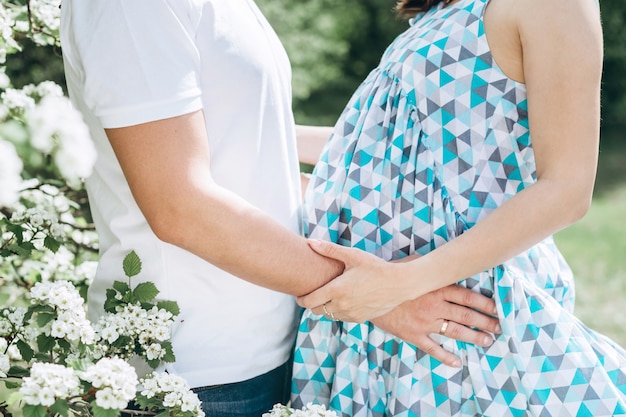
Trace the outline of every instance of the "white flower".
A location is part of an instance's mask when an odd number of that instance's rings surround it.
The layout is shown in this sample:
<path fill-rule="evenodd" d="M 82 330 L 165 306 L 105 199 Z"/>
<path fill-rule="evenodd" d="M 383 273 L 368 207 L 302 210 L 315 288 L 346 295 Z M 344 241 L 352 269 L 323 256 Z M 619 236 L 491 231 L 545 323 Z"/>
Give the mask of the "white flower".
<path fill-rule="evenodd" d="M 37 228 L 38 228 L 44 225 L 44 218 L 38 212 L 37 214 L 33 214 L 30 218 L 30 224 Z"/>
<path fill-rule="evenodd" d="M 10 321 L 6 319 L 0 318 L 0 336 L 5 336 L 9 335 L 12 331 L 12 327 Z"/>
<path fill-rule="evenodd" d="M 149 361 L 150 360 L 160 359 L 165 355 L 166 351 L 162 348 L 160 344 L 154 343 L 153 342 L 146 350 L 146 355 Z"/>
<path fill-rule="evenodd" d="M 47 387 L 41 387 L 38 393 L 37 394 L 38 401 L 40 405 L 48 407 L 54 404 L 55 400 L 53 390 Z"/>
<path fill-rule="evenodd" d="M 50 227 L 50 233 L 52 237 L 56 239 L 60 239 L 64 237 L 65 233 L 64 228 L 61 224 L 57 223 L 53 223 Z"/>
<path fill-rule="evenodd" d="M 11 206 L 17 202 L 22 181 L 21 174 L 23 168 L 23 164 L 16 151 L 14 145 L 4 140 L 0 139 L 0 207 L 5 206 Z"/>
<path fill-rule="evenodd" d="M 50 334 L 52 337 L 59 338 L 64 338 L 66 335 L 68 330 L 68 326 L 64 323 L 57 320 L 53 322 L 52 323 Z"/>
<path fill-rule="evenodd" d="M 114 327 L 107 327 L 103 329 L 102 328 L 101 334 L 100 332 L 101 337 L 109 343 L 113 343 L 114 342 L 119 338 L 119 334 Z"/>
<path fill-rule="evenodd" d="M 163 401 L 163 405 L 166 407 L 174 407 L 182 405 L 182 401 L 180 396 L 179 393 L 175 392 L 170 392 L 165 395 Z"/>

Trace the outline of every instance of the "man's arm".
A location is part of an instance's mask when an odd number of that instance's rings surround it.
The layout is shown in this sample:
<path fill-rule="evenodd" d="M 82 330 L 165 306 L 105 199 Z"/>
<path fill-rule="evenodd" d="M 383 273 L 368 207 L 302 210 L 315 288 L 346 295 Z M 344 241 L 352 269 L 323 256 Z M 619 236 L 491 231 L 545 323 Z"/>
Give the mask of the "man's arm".
<path fill-rule="evenodd" d="M 123 128 L 107 129 L 107 134 L 135 199 L 154 232 L 161 240 L 180 247 L 241 278 L 264 287 L 295 295 L 306 294 L 326 283 L 343 270 L 343 264 L 318 255 L 308 247 L 304 238 L 290 231 L 238 196 L 213 181 L 210 169 L 210 151 L 202 111 L 197 111 L 186 115 Z"/>

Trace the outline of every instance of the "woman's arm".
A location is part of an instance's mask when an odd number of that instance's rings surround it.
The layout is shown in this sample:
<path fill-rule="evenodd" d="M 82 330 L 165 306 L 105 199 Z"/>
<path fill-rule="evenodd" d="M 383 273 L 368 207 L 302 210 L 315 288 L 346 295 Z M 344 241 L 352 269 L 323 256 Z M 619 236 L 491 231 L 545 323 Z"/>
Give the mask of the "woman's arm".
<path fill-rule="evenodd" d="M 316 164 L 325 145 L 332 133 L 333 127 L 323 126 L 296 125 L 296 129 L 297 145 L 299 161 L 306 164 L 312 165 Z"/>
<path fill-rule="evenodd" d="M 353 321 L 371 319 L 389 311 L 399 304 L 498 265 L 581 218 L 587 211 L 590 203 L 596 171 L 600 116 L 599 99 L 602 64 L 602 39 L 599 15 L 595 0 L 529 0 L 516 3 L 514 10 L 518 36 L 523 56 L 523 71 L 528 93 L 529 120 L 537 166 L 537 182 L 513 197 L 464 234 L 423 257 L 406 264 L 388 264 L 369 254 L 320 242 L 310 243 L 321 254 L 346 262 L 346 273 L 321 289 L 298 300 L 305 307 L 315 308 L 331 300 L 327 307 L 337 318 Z"/>

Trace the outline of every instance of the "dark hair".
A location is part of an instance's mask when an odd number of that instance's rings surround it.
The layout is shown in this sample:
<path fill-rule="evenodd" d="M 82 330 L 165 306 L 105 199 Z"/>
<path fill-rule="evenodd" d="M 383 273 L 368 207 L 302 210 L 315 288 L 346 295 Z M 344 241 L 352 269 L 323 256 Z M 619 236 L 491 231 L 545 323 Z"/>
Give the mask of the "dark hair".
<path fill-rule="evenodd" d="M 443 0 L 400 0 L 396 5 L 396 10 L 400 15 L 407 16 L 413 16 L 418 13 L 424 12 L 428 10 L 436 5 Z"/>

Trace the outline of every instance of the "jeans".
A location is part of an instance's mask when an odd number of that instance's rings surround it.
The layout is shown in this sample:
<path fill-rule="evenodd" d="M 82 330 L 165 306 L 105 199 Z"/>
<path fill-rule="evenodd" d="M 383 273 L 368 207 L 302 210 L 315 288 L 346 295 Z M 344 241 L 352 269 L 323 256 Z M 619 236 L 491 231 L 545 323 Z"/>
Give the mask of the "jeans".
<path fill-rule="evenodd" d="M 269 412 L 275 403 L 286 404 L 290 396 L 291 360 L 281 366 L 267 373 L 242 382 L 197 388 L 193 390 L 202 402 L 202 407 L 207 417 L 261 417 L 263 413 Z"/>

